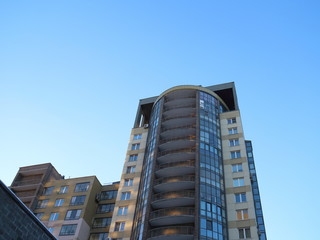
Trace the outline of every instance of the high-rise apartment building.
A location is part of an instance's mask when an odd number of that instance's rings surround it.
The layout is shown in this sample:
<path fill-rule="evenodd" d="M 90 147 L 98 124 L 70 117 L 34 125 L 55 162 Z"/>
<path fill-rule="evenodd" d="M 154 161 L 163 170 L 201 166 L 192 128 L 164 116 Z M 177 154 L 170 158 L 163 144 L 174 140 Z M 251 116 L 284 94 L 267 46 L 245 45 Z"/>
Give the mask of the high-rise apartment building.
<path fill-rule="evenodd" d="M 170 88 L 158 96 L 140 100 L 130 139 L 120 182 L 103 187 L 94 176 L 74 179 L 63 179 L 51 165 L 40 165 L 20 168 L 11 188 L 34 212 L 58 239 L 109 240 L 237 240 L 241 239 L 266 240 L 266 236 L 251 142 L 245 139 L 238 104 L 234 82 L 206 87 L 187 85 Z"/>
<path fill-rule="evenodd" d="M 246 239 L 265 240 L 266 236 L 252 152 L 251 141 L 245 141 L 234 83 L 228 83 L 206 87 L 185 85 L 170 88 L 159 96 L 140 100 L 136 117 L 130 140 L 119 188 L 119 192 L 110 229 L 110 235 L 113 239 L 134 240 L 186 240 L 190 239 L 209 240 L 227 240 Z M 127 209 L 125 214 L 119 214 L 123 208 Z"/>

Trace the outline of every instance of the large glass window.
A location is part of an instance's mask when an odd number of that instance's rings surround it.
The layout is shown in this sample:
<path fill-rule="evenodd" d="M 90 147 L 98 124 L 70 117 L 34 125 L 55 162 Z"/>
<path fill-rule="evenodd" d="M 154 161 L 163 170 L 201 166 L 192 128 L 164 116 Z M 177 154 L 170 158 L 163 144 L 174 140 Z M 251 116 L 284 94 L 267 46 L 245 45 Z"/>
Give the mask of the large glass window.
<path fill-rule="evenodd" d="M 137 144 L 132 144 L 131 150 L 138 150 L 140 148 L 140 144 L 139 143 Z"/>
<path fill-rule="evenodd" d="M 134 140 L 138 140 L 142 138 L 142 134 L 135 134 L 133 137 Z"/>
<path fill-rule="evenodd" d="M 234 128 L 230 128 L 229 127 L 228 132 L 230 135 L 235 134 L 239 133 L 238 132 L 238 131 L 237 127 L 232 127 Z"/>
<path fill-rule="evenodd" d="M 83 205 L 85 201 L 86 196 L 84 195 L 80 195 L 82 196 L 74 196 L 71 198 L 70 205 Z"/>
<path fill-rule="evenodd" d="M 236 193 L 235 196 L 235 202 L 237 203 L 246 202 L 247 201 L 246 194 L 247 193 Z"/>
<path fill-rule="evenodd" d="M 239 233 L 239 238 L 242 239 L 250 239 L 251 237 L 251 235 L 250 228 L 240 228 L 242 229 L 238 229 Z"/>
<path fill-rule="evenodd" d="M 227 120 L 228 125 L 229 124 L 233 124 L 236 123 L 236 118 L 230 118 L 228 119 Z"/>
<path fill-rule="evenodd" d="M 105 218 L 95 218 L 93 224 L 93 228 L 99 228 L 106 227 L 111 224 L 111 219 L 113 218 L 108 218 L 109 217 Z"/>
<path fill-rule="evenodd" d="M 248 209 L 243 209 L 239 210 L 236 210 L 237 215 L 237 219 L 240 220 L 244 220 L 248 219 Z"/>
<path fill-rule="evenodd" d="M 133 184 L 133 179 L 131 178 L 129 179 L 125 179 L 124 184 L 125 187 L 132 186 Z"/>
<path fill-rule="evenodd" d="M 77 192 L 84 192 L 88 191 L 90 184 L 89 182 L 84 182 L 86 183 L 80 183 L 76 184 L 75 189 L 74 191 Z"/>
<path fill-rule="evenodd" d="M 39 200 L 37 204 L 37 207 L 35 208 L 46 208 L 47 205 L 49 200 L 47 199 L 43 200 Z"/>
<path fill-rule="evenodd" d="M 65 220 L 76 220 L 80 218 L 81 213 L 81 209 L 75 209 L 71 210 L 68 210 L 65 217 Z"/>
<path fill-rule="evenodd" d="M 134 173 L 135 172 L 135 168 L 137 167 L 134 166 L 131 166 L 127 167 L 126 173 L 128 174 L 129 173 Z"/>
<path fill-rule="evenodd" d="M 125 222 L 117 222 L 115 223 L 115 227 L 114 231 L 124 231 L 125 226 Z"/>
<path fill-rule="evenodd" d="M 102 191 L 100 195 L 100 200 L 104 200 L 115 199 L 117 196 L 117 192 L 116 190 L 112 190 L 110 191 Z"/>
<path fill-rule="evenodd" d="M 115 204 L 111 203 L 113 204 L 102 204 L 98 205 L 97 212 L 98 213 L 102 213 L 113 212 Z"/>
<path fill-rule="evenodd" d="M 77 225 L 78 224 L 72 224 L 68 225 L 62 225 L 61 230 L 59 235 L 62 236 L 70 235 L 74 235 L 76 231 Z"/>
<path fill-rule="evenodd" d="M 233 186 L 236 187 L 244 186 L 244 178 L 234 178 L 233 181 Z"/>
<path fill-rule="evenodd" d="M 64 199 L 56 199 L 54 206 L 57 207 L 59 207 L 63 205 L 64 201 Z"/>
<path fill-rule="evenodd" d="M 118 208 L 118 212 L 117 215 L 120 215 L 118 216 L 123 215 L 127 215 L 128 210 L 128 206 L 123 206 Z"/>
<path fill-rule="evenodd" d="M 59 215 L 59 213 L 58 212 L 54 212 L 50 214 L 49 222 L 50 221 L 56 221 L 58 219 Z"/>
<path fill-rule="evenodd" d="M 63 194 L 68 192 L 68 188 L 70 187 L 66 186 L 61 186 L 60 189 L 59 194 Z"/>
<path fill-rule="evenodd" d="M 50 187 L 47 187 L 43 189 L 43 195 L 51 195 L 54 188 L 54 186 Z"/>
<path fill-rule="evenodd" d="M 130 155 L 129 158 L 129 162 L 136 161 L 137 161 L 138 157 L 138 154 L 132 154 L 134 155 Z"/>
<path fill-rule="evenodd" d="M 121 195 L 121 200 L 129 200 L 131 197 L 131 192 L 123 192 Z"/>
<path fill-rule="evenodd" d="M 90 240 L 108 240 L 108 233 L 104 232 L 106 233 L 95 233 L 90 235 Z"/>
<path fill-rule="evenodd" d="M 238 164 L 233 164 L 232 167 L 232 172 L 242 172 L 243 171 L 242 164 L 240 163 Z"/>
<path fill-rule="evenodd" d="M 232 146 L 239 146 L 239 139 L 230 139 L 229 141 L 229 145 Z"/>
<path fill-rule="evenodd" d="M 240 151 L 233 151 L 229 154 L 231 155 L 231 159 L 234 159 L 242 157 L 241 156 Z"/>

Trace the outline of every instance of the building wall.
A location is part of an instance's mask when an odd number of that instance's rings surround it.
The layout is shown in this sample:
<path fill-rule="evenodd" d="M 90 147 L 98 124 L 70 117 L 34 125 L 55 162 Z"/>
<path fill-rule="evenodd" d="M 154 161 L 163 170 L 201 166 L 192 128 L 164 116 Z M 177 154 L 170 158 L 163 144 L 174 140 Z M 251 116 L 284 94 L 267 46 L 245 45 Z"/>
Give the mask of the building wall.
<path fill-rule="evenodd" d="M 136 205 L 137 197 L 142 169 L 143 162 L 148 130 L 147 126 L 144 127 L 134 128 L 131 133 L 124 165 L 122 172 L 118 195 L 117 198 L 110 228 L 110 237 L 115 238 L 120 238 L 124 240 L 130 239 L 133 221 Z M 119 207 L 127 207 L 128 209 L 126 215 L 119 215 L 118 213 Z M 130 200 L 122 200 L 121 197 L 123 192 L 130 192 Z M 123 230 L 115 230 L 116 223 L 124 222 L 125 226 Z M 130 179 L 133 181 L 132 186 L 125 186 L 125 182 Z M 131 146 L 135 144 L 140 144 L 139 149 L 133 150 Z M 128 167 L 135 167 L 135 169 L 132 173 L 128 173 Z M 129 158 L 133 158 L 137 154 L 137 159 L 133 161 Z M 139 139 L 135 139 L 134 140 L 135 136 L 141 136 Z"/>
<path fill-rule="evenodd" d="M 250 229 L 251 239 L 258 240 L 257 227 L 254 204 L 248 163 L 246 149 L 242 125 L 239 111 L 232 111 L 220 114 L 221 131 L 224 163 L 224 170 L 226 193 L 227 210 L 228 228 L 229 240 L 235 240 L 240 238 L 239 231 L 244 231 L 241 229 Z M 239 220 L 237 214 L 238 210 L 244 210 L 248 211 L 248 218 L 246 215 L 243 220 Z M 236 202 L 236 198 L 235 194 L 245 194 L 246 198 L 246 201 Z M 243 178 L 244 182 L 243 186 L 234 186 L 234 179 Z M 231 157 L 231 152 L 237 152 L 240 151 L 240 156 Z M 234 146 L 230 146 L 230 140 L 236 140 L 239 142 Z M 233 168 L 240 168 L 235 166 L 238 164 L 241 166 L 241 171 L 234 171 Z M 229 130 L 237 128 L 237 133 L 230 134 Z M 228 123 L 228 119 L 232 121 L 231 119 L 235 119 L 235 123 Z"/>
<path fill-rule="evenodd" d="M 50 233 L 42 224 L 12 192 L 0 181 L 0 240 L 51 240 L 55 239 Z"/>

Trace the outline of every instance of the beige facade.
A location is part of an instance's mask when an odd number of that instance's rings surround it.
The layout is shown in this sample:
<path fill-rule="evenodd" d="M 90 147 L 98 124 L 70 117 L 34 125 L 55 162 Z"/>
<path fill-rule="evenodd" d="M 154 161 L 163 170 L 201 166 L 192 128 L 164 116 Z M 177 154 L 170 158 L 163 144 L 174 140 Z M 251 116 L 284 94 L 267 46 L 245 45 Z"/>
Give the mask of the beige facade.
<path fill-rule="evenodd" d="M 227 210 L 228 228 L 229 240 L 239 240 L 239 231 L 246 231 L 242 229 L 250 229 L 251 238 L 247 239 L 259 240 L 256 220 L 254 203 L 253 199 L 249 168 L 247 158 L 244 135 L 239 111 L 232 111 L 220 114 L 221 134 L 223 154 L 226 200 Z"/>
<path fill-rule="evenodd" d="M 129 240 L 130 238 L 134 215 L 141 174 L 143 162 L 146 143 L 148 130 L 147 126 L 138 128 L 134 128 L 131 133 L 126 156 L 123 169 L 120 183 L 119 188 L 119 193 L 117 198 L 110 228 L 110 238 L 120 238 L 124 240 Z M 137 145 L 139 143 L 139 149 L 135 149 Z M 130 197 L 124 196 L 129 194 L 130 192 Z"/>

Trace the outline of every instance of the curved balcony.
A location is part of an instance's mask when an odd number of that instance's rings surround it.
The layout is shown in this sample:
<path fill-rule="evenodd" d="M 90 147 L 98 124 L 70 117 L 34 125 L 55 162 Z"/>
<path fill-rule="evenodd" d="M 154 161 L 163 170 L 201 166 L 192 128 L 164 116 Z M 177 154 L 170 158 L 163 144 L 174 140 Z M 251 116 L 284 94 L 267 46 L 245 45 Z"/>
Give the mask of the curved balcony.
<path fill-rule="evenodd" d="M 162 164 L 170 162 L 175 162 L 184 161 L 188 160 L 195 159 L 195 148 L 188 148 L 186 149 L 182 149 L 167 151 L 163 151 L 158 153 L 157 163 Z"/>
<path fill-rule="evenodd" d="M 185 116 L 194 116 L 196 112 L 196 110 L 197 109 L 188 107 L 189 108 L 175 108 L 164 112 L 163 115 L 163 119 L 166 120 L 167 120 L 175 118 L 181 118 L 180 116 L 184 117 Z"/>
<path fill-rule="evenodd" d="M 187 108 L 196 108 L 196 103 L 195 105 L 194 100 L 192 103 L 188 102 L 186 103 L 184 102 L 180 104 L 173 105 L 172 102 L 168 102 L 171 104 L 165 104 L 164 107 L 163 112 L 166 112 L 174 109 Z"/>
<path fill-rule="evenodd" d="M 157 167 L 155 172 L 157 177 L 167 177 L 179 175 L 186 175 L 191 174 L 195 172 L 195 160 L 193 159 L 194 160 L 190 160 L 175 162 L 171 162 L 163 164 L 162 164 Z"/>
<path fill-rule="evenodd" d="M 163 132 L 160 135 L 162 140 L 169 139 L 169 140 L 172 139 L 179 137 L 184 137 L 191 136 L 196 134 L 196 129 L 192 126 L 194 125 L 190 125 L 190 126 L 182 128 L 173 128 Z"/>
<path fill-rule="evenodd" d="M 188 190 L 186 191 L 182 191 L 168 192 L 160 193 L 153 195 L 152 206 L 152 207 L 157 209 L 160 208 L 166 208 L 175 207 L 180 206 L 178 207 L 194 205 L 195 201 L 195 192 L 192 190 Z"/>
<path fill-rule="evenodd" d="M 184 176 L 180 176 L 168 177 L 157 179 L 154 182 L 154 191 L 158 193 L 161 192 L 168 192 L 173 191 L 190 189 L 194 189 L 195 183 L 195 176 L 193 175 L 186 175 Z"/>
<path fill-rule="evenodd" d="M 174 208 L 170 208 L 162 209 L 151 212 L 149 221 L 151 226 L 160 226 L 171 225 L 180 224 L 193 223 L 194 221 L 195 211 L 193 207 L 176 207 Z"/>
<path fill-rule="evenodd" d="M 170 119 L 166 121 L 162 121 L 161 126 L 163 131 L 170 130 L 168 129 L 173 129 L 185 126 L 194 125 L 196 124 L 196 118 L 194 117 L 190 117 L 192 118 L 178 118 Z"/>
<path fill-rule="evenodd" d="M 174 114 L 168 116 L 164 116 L 162 119 L 163 122 L 173 119 L 179 119 L 192 118 L 196 117 L 196 115 L 195 111 L 192 113 L 184 113 L 176 114 L 172 115 Z"/>
<path fill-rule="evenodd" d="M 172 138 L 165 138 L 159 141 L 159 150 L 162 151 L 167 151 L 176 149 L 187 148 L 191 148 L 195 146 L 195 135 L 191 135 L 187 136 L 184 136 Z"/>
<path fill-rule="evenodd" d="M 164 103 L 164 107 L 169 107 L 175 105 L 191 104 L 195 102 L 196 97 L 194 93 L 191 93 L 191 94 L 184 95 L 186 94 L 181 94 L 180 96 L 176 95 L 167 95 L 165 98 Z"/>
<path fill-rule="evenodd" d="M 152 229 L 150 232 L 150 238 L 147 239 L 149 240 L 193 240 L 194 238 L 193 233 L 194 235 L 194 228 L 190 226 L 171 226 L 169 227 L 164 227 Z"/>

